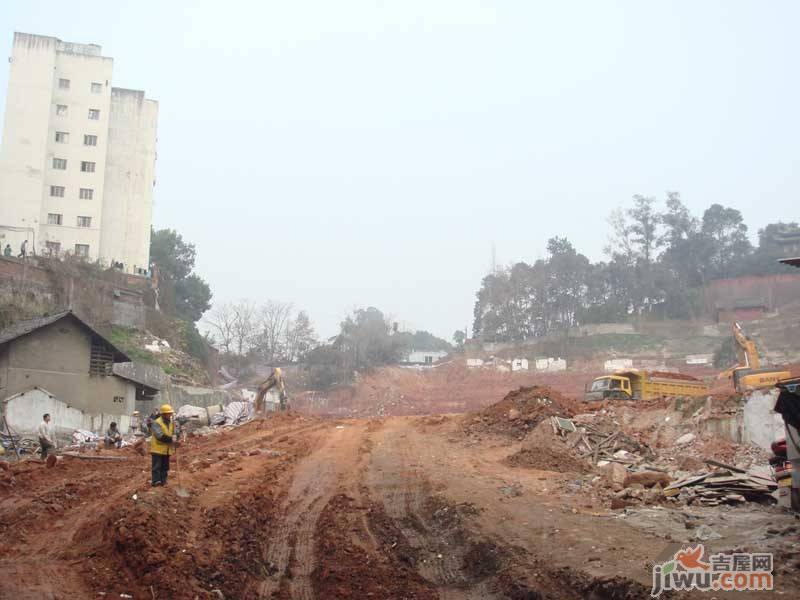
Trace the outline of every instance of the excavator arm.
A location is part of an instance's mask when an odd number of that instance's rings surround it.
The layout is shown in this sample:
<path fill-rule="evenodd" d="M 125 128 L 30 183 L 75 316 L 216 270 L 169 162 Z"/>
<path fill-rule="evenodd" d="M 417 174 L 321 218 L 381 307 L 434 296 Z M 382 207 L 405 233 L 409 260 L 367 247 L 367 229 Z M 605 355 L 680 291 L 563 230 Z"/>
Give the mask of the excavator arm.
<path fill-rule="evenodd" d="M 774 386 L 776 382 L 790 376 L 790 372 L 770 367 L 762 368 L 761 359 L 756 345 L 744 332 L 738 322 L 734 322 L 732 327 L 738 361 L 737 365 L 720 373 L 719 378 L 732 377 L 735 390 L 740 393 L 746 391 Z"/>
<path fill-rule="evenodd" d="M 734 339 L 737 346 L 736 350 L 739 361 L 739 366 L 757 369 L 761 367 L 761 360 L 755 343 L 746 336 L 738 322 L 734 322 L 732 326 Z"/>
<path fill-rule="evenodd" d="M 267 379 L 259 385 L 255 400 L 255 409 L 257 414 L 262 414 L 264 407 L 264 400 L 268 391 L 277 386 L 280 396 L 281 404 L 281 408 L 284 408 L 287 395 L 285 389 L 285 384 L 281 369 L 276 367 Z"/>

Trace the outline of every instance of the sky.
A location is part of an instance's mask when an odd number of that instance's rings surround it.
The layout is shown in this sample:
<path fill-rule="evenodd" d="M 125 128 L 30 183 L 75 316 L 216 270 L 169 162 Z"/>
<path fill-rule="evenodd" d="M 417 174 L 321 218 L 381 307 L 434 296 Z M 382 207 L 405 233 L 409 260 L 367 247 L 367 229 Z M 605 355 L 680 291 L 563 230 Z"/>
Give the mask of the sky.
<path fill-rule="evenodd" d="M 602 259 L 609 231 L 607 216 L 638 193 L 663 199 L 667 191 L 678 191 L 696 215 L 715 202 L 741 210 L 753 236 L 767 222 L 799 220 L 800 160 L 800 85 L 798 77 L 800 2 L 667 1 L 391 1 L 193 2 L 4 0 L 0 5 L 0 54 L 10 55 L 14 30 L 54 36 L 66 41 L 99 44 L 114 61 L 113 85 L 144 90 L 160 103 L 153 226 L 176 229 L 197 247 L 196 271 L 211 284 L 215 302 L 278 300 L 308 311 L 321 336 L 334 335 L 343 316 L 356 307 L 376 306 L 407 329 L 425 329 L 445 338 L 471 324 L 475 294 L 492 263 L 492 246 L 499 264 L 544 258 L 547 238 L 563 235 L 592 260 Z M 0 67 L 0 90 L 7 87 L 8 67 Z"/>

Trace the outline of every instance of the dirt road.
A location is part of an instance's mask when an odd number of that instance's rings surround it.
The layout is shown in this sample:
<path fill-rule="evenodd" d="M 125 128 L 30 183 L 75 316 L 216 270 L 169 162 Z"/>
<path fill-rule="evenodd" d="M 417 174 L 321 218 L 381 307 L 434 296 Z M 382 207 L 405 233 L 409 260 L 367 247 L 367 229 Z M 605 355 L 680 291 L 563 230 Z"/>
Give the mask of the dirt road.
<path fill-rule="evenodd" d="M 168 488 L 152 490 L 147 486 L 148 459 L 126 449 L 101 454 L 125 457 L 123 461 L 64 460 L 53 470 L 30 462 L 0 486 L 0 598 L 147 598 L 377 598 L 641 599 L 648 596 L 650 581 L 647 563 L 659 556 L 668 544 L 662 537 L 637 530 L 565 493 L 569 475 L 509 467 L 501 461 L 514 448 L 490 441 L 473 443 L 461 433 L 460 417 L 393 417 L 377 420 L 327 420 L 285 414 L 210 436 L 193 438 L 181 449 Z M 173 486 L 179 483 L 191 492 L 188 498 L 178 497 Z"/>

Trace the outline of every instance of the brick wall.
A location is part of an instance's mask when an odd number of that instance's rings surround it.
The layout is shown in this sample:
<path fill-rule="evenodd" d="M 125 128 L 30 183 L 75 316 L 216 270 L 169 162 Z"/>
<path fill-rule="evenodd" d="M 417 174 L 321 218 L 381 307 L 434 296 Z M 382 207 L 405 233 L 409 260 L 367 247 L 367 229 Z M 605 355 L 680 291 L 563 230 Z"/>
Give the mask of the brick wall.
<path fill-rule="evenodd" d="M 730 309 L 737 308 L 735 303 L 750 300 L 763 300 L 765 306 L 768 311 L 778 311 L 784 306 L 800 300 L 800 274 L 777 274 L 762 276 L 752 276 L 728 279 L 716 280 L 709 283 L 704 291 L 705 307 L 708 315 L 713 318 L 716 314 L 718 309 Z"/>

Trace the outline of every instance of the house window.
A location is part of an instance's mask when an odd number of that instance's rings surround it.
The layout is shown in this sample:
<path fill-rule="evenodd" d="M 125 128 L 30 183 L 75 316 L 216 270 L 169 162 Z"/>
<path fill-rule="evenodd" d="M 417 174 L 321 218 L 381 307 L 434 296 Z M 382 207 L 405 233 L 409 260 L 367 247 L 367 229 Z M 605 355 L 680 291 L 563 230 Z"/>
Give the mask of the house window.
<path fill-rule="evenodd" d="M 55 141 L 58 143 L 68 143 L 69 137 L 69 133 L 67 132 L 63 132 L 57 131 L 55 134 Z"/>
<path fill-rule="evenodd" d="M 47 250 L 50 256 L 58 256 L 60 252 L 61 246 L 60 242 L 46 241 L 45 244 Z"/>
<path fill-rule="evenodd" d="M 102 92 L 102 83 L 92 82 L 91 85 L 91 91 L 92 93 L 96 93 L 98 94 Z"/>
<path fill-rule="evenodd" d="M 89 200 L 93 199 L 93 189 L 87 188 L 80 188 L 79 193 L 79 198 L 81 199 L 85 199 Z"/>
<path fill-rule="evenodd" d="M 53 197 L 64 197 L 65 191 L 65 187 L 63 186 L 50 186 L 50 196 Z"/>
<path fill-rule="evenodd" d="M 89 109 L 88 114 L 88 118 L 92 120 L 99 120 L 100 116 L 100 110 L 98 109 Z"/>
<path fill-rule="evenodd" d="M 85 244 L 75 244 L 75 253 L 74 251 L 75 256 L 84 258 L 88 257 L 89 253 L 89 245 Z"/>
<path fill-rule="evenodd" d="M 53 158 L 53 169 L 64 170 L 67 168 L 67 161 L 66 159 L 58 158 Z"/>
<path fill-rule="evenodd" d="M 93 339 L 91 344 L 89 372 L 91 376 L 108 376 L 112 374 L 114 354 L 112 349 L 100 339 Z"/>
<path fill-rule="evenodd" d="M 84 172 L 95 172 L 95 167 L 96 163 L 94 162 L 82 161 L 81 164 L 81 171 Z"/>
<path fill-rule="evenodd" d="M 70 79 L 60 78 L 59 79 L 58 81 L 59 89 L 68 90 L 70 89 Z"/>
<path fill-rule="evenodd" d="M 89 146 L 96 146 L 97 144 L 97 136 L 95 135 L 84 135 L 84 145 Z"/>
<path fill-rule="evenodd" d="M 60 116 L 66 116 L 68 113 L 68 109 L 67 105 L 57 104 L 56 107 L 56 114 Z"/>
<path fill-rule="evenodd" d="M 48 215 L 48 225 L 62 225 L 63 216 L 62 214 L 50 213 Z"/>
<path fill-rule="evenodd" d="M 91 227 L 91 217 L 87 216 L 78 216 L 77 219 L 77 226 L 80 227 L 84 227 L 86 228 Z"/>

